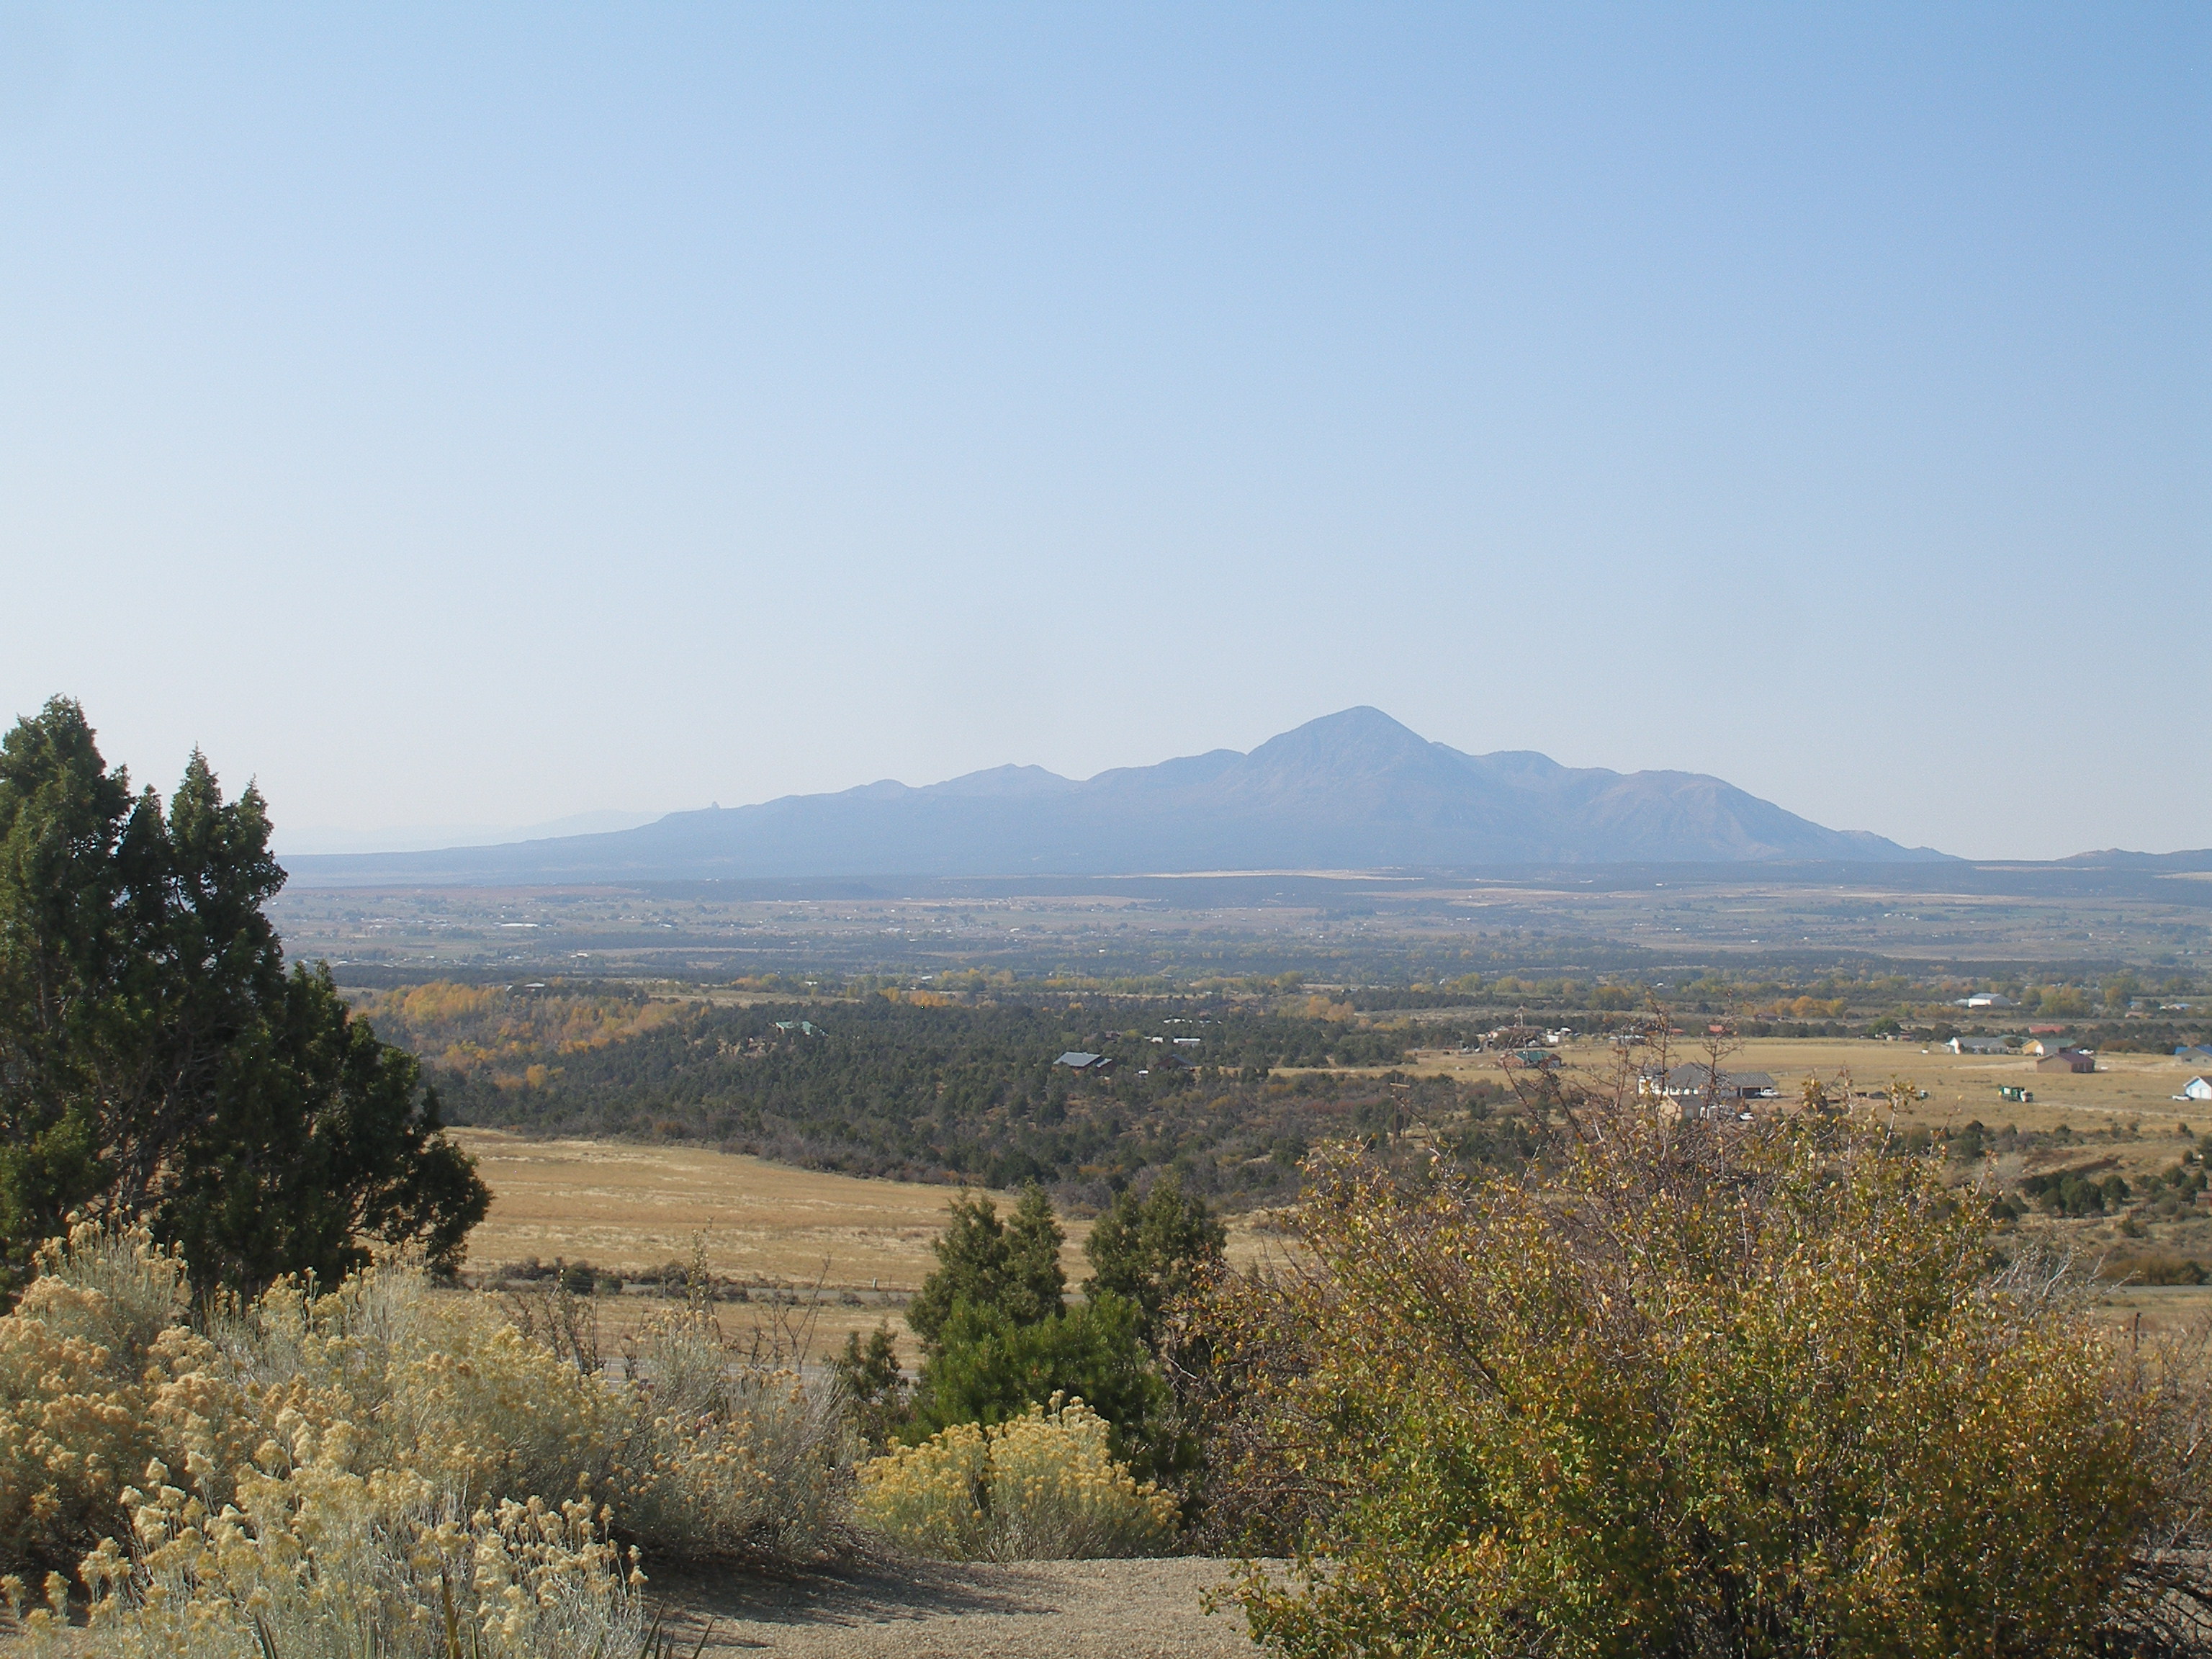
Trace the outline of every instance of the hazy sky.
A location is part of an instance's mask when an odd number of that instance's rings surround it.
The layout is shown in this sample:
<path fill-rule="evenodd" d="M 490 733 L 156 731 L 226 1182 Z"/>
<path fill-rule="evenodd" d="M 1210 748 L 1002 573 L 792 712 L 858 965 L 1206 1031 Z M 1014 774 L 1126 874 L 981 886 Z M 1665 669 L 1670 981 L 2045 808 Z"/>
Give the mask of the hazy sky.
<path fill-rule="evenodd" d="M 1025 761 L 1071 775 L 1231 745 L 1363 702 L 1462 749 L 1538 748 L 1568 763 L 1706 769 L 1821 821 L 1978 855 L 2212 845 L 2212 11 L 2192 5 L 1626 8 L 221 7 L 0 8 L 0 715 L 77 695 L 115 757 L 167 788 L 197 743 L 233 785 L 258 774 L 283 834 L 686 807 Z"/>

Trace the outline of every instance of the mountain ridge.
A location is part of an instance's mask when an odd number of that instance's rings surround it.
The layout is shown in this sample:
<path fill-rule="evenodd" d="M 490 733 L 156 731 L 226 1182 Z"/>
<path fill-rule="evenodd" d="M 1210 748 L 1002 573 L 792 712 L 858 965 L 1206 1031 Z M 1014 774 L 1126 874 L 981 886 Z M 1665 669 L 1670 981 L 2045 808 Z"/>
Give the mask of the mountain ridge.
<path fill-rule="evenodd" d="M 1532 750 L 1473 756 L 1421 737 L 1380 710 L 1363 706 L 1310 721 L 1243 753 L 1224 748 L 1073 781 L 1036 766 L 1001 765 L 918 787 L 884 779 L 836 793 L 785 796 L 752 805 L 680 811 L 626 830 L 437 851 L 299 856 L 284 863 L 307 885 L 387 880 L 543 882 L 627 878 L 1121 874 L 1243 868 L 1443 868 L 1547 863 L 1902 862 L 1945 859 L 1863 831 L 1831 830 L 1706 774 L 1566 767 Z"/>

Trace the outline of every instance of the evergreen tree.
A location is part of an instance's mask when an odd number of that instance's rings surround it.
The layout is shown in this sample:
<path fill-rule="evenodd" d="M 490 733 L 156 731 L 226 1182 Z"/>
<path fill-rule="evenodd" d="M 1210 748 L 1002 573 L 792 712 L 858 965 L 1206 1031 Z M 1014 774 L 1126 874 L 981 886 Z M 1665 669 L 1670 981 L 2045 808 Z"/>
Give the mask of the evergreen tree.
<path fill-rule="evenodd" d="M 994 1310 L 1018 1325 L 1034 1324 L 1061 1310 L 1066 1285 L 1058 1255 L 1064 1237 L 1042 1188 L 1032 1183 L 1023 1194 L 1011 1224 L 1001 1219 L 991 1198 L 962 1192 L 949 1206 L 947 1225 L 933 1247 L 939 1265 L 927 1277 L 907 1311 L 907 1323 L 926 1345 L 934 1348 L 957 1307 Z"/>
<path fill-rule="evenodd" d="M 1007 1248 L 1005 1285 L 998 1306 L 1012 1321 L 1019 1325 L 1035 1324 L 1060 1313 L 1064 1307 L 1066 1283 L 1060 1256 L 1066 1237 L 1042 1188 L 1033 1182 L 1025 1187 L 1006 1231 Z"/>
<path fill-rule="evenodd" d="M 1095 1224 L 1085 1248 L 1093 1269 L 1086 1288 L 1092 1298 L 1107 1292 L 1126 1298 L 1139 1310 L 1139 1331 L 1146 1344 L 1158 1350 L 1164 1312 L 1174 1302 L 1200 1285 L 1206 1275 L 1221 1261 L 1226 1237 L 1224 1225 L 1212 1216 L 1201 1198 L 1186 1191 L 1178 1175 L 1172 1171 L 1157 1182 L 1141 1202 L 1132 1190 L 1124 1188 Z"/>
<path fill-rule="evenodd" d="M 941 1344 L 926 1362 L 899 1437 L 913 1443 L 950 1425 L 965 1422 L 998 1423 L 1018 1416 L 1032 1403 L 1049 1403 L 1055 1395 L 1081 1400 L 1109 1422 L 1114 1455 L 1130 1463 L 1141 1479 L 1161 1478 L 1175 1469 L 1183 1449 L 1171 1412 L 1171 1396 L 1137 1334 L 1138 1310 L 1125 1299 L 1109 1293 L 1033 1323 L 1018 1323 L 1000 1310 L 962 1305 L 943 1329 Z"/>
<path fill-rule="evenodd" d="M 167 808 L 151 789 L 134 796 L 126 773 L 106 769 L 80 707 L 58 698 L 0 738 L 0 1277 L 18 1280 L 38 1240 L 62 1231 L 69 1214 L 148 1216 L 159 1237 L 181 1243 L 201 1281 L 254 1286 L 288 1271 L 336 1277 L 365 1256 L 362 1238 L 419 1243 L 434 1265 L 453 1263 L 489 1196 L 465 1156 L 442 1139 L 434 1096 L 422 1085 L 415 1062 L 350 1016 L 325 970 L 285 969 L 278 936 L 263 908 L 284 880 L 268 848 L 270 825 L 258 790 L 226 803 L 213 772 L 197 752 Z"/>

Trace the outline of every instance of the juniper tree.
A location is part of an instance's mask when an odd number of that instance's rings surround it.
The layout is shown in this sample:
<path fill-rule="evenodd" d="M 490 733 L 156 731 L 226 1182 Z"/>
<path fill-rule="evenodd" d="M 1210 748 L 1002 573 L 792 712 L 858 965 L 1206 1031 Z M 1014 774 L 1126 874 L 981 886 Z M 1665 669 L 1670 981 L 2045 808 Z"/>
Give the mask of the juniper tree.
<path fill-rule="evenodd" d="M 442 1138 L 435 1099 L 413 1061 L 350 1014 L 325 968 L 287 967 L 265 907 L 285 878 L 269 850 L 270 821 L 257 788 L 228 802 L 207 760 L 196 751 L 168 804 L 105 763 L 80 706 L 58 698 L 0 738 L 0 1275 L 17 1279 L 39 1240 L 60 1231 L 70 1212 L 147 1217 L 159 1237 L 182 1245 L 200 1281 L 253 1286 L 291 1271 L 335 1278 L 365 1255 L 365 1239 L 419 1243 L 434 1264 L 452 1263 L 489 1197 L 465 1157 Z"/>

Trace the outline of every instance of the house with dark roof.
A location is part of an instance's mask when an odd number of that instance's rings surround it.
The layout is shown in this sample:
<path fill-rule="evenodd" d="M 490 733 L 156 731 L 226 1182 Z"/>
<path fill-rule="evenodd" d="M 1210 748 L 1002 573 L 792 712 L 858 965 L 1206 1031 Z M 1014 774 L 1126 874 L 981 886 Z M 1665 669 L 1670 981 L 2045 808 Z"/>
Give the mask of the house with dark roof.
<path fill-rule="evenodd" d="M 2076 1048 L 2063 1048 L 2046 1054 L 2034 1062 L 2036 1072 L 2042 1073 L 2091 1073 L 2096 1070 L 2094 1052 Z"/>
<path fill-rule="evenodd" d="M 1773 1097 L 1778 1093 L 1771 1075 L 1761 1071 L 1731 1072 L 1723 1070 L 1716 1074 L 1708 1064 L 1693 1062 L 1672 1067 L 1659 1083 L 1658 1092 L 1671 1099 L 1703 1098 L 1710 1093 L 1722 1100 L 1746 1100 Z"/>

